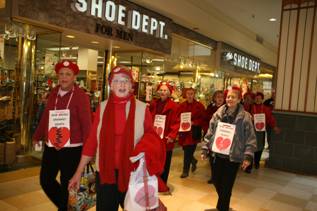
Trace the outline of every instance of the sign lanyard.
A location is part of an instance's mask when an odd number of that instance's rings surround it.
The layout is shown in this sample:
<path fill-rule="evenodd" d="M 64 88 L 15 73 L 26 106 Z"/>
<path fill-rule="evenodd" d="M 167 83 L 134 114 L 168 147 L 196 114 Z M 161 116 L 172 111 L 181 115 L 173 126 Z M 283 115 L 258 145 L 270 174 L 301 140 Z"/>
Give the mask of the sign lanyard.
<path fill-rule="evenodd" d="M 259 111 L 262 111 L 258 113 L 264 113 L 263 103 L 262 105 L 261 103 L 261 110 Z M 253 107 L 253 114 L 256 114 L 255 104 Z"/>
<path fill-rule="evenodd" d="M 73 86 L 71 95 L 68 101 L 66 109 L 68 109 L 70 103 L 73 96 L 74 91 L 74 87 Z M 56 110 L 56 106 L 58 101 L 58 96 L 60 92 L 60 89 L 59 89 L 55 102 L 54 110 Z"/>

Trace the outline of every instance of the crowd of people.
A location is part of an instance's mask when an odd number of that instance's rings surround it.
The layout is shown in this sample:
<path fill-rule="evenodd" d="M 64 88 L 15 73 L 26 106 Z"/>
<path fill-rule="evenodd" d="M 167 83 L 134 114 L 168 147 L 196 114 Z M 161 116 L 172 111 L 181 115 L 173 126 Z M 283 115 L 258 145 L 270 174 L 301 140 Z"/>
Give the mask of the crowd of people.
<path fill-rule="evenodd" d="M 198 159 L 194 156 L 197 146 L 201 141 L 201 159 L 209 159 L 211 175 L 207 183 L 214 183 L 218 196 L 217 209 L 221 211 L 229 210 L 231 193 L 239 167 L 250 174 L 253 167 L 258 170 L 265 141 L 266 130 L 280 132 L 272 113 L 272 109 L 263 104 L 264 94 L 248 92 L 243 96 L 240 87 L 233 86 L 224 91 L 219 90 L 214 93 L 211 104 L 205 109 L 204 105 L 195 99 L 195 88 L 187 88 L 184 92 L 185 101 L 179 104 L 172 100 L 173 86 L 167 82 L 161 82 L 157 87 L 157 97 L 147 104 L 137 100 L 133 94 L 133 79 L 131 71 L 127 67 L 121 66 L 114 67 L 109 74 L 110 93 L 108 99 L 100 103 L 95 112 L 92 120 L 88 96 L 75 83 L 79 70 L 76 64 L 66 59 L 56 64 L 55 70 L 58 78 L 59 85 L 50 92 L 47 103 L 38 126 L 33 137 L 34 145 L 43 139 L 46 143 L 44 149 L 40 175 L 40 183 L 45 193 L 59 210 L 67 210 L 68 190 L 73 189 L 78 189 L 81 176 L 87 164 L 94 160 L 96 168 L 96 210 L 118 210 L 119 206 L 124 207 L 124 199 L 128 188 L 130 172 L 136 167 L 128 158 L 144 151 L 147 168 L 150 175 L 158 175 L 158 191 L 163 192 L 169 192 L 168 179 L 174 148 L 176 144 L 182 147 L 184 154 L 182 171 L 179 176 L 183 179 L 196 170 Z M 60 172 L 60 180 L 55 179 Z"/>

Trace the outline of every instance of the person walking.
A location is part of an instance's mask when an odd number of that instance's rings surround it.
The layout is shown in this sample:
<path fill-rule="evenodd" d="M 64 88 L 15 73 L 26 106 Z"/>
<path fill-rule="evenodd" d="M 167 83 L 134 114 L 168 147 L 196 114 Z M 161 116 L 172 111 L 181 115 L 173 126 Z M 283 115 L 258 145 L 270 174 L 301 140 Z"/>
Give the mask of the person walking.
<path fill-rule="evenodd" d="M 197 159 L 195 159 L 194 155 L 197 145 L 201 140 L 202 133 L 202 129 L 205 122 L 204 121 L 205 109 L 203 105 L 194 98 L 195 94 L 195 90 L 192 88 L 187 88 L 185 92 L 186 101 L 180 104 L 178 112 L 179 112 L 179 117 L 181 120 L 180 124 L 179 141 L 180 146 L 182 146 L 184 152 L 183 165 L 183 171 L 180 177 L 185 178 L 189 176 L 190 165 L 193 173 L 197 167 Z"/>
<path fill-rule="evenodd" d="M 44 149 L 41 165 L 40 176 L 40 184 L 45 193 L 58 209 L 58 210 L 67 211 L 68 193 L 68 182 L 74 173 L 80 160 L 82 147 L 88 135 L 91 125 L 91 116 L 89 99 L 85 92 L 75 84 L 76 76 L 79 71 L 78 65 L 68 60 L 63 60 L 55 65 L 55 70 L 58 79 L 59 85 L 50 92 L 45 109 L 43 113 L 39 124 L 33 136 L 33 143 L 37 145 L 40 140 L 45 140 Z M 55 179 L 60 172 L 60 180 Z"/>
<path fill-rule="evenodd" d="M 226 104 L 220 107 L 211 119 L 207 133 L 204 138 L 204 144 L 202 147 L 202 159 L 206 159 L 209 150 L 215 153 L 214 164 L 213 180 L 218 196 L 217 209 L 221 211 L 228 211 L 230 203 L 231 195 L 236 176 L 240 165 L 242 169 L 246 169 L 250 164 L 253 159 L 254 152 L 256 149 L 256 141 L 254 129 L 250 113 L 245 111 L 243 107 L 240 103 L 241 97 L 241 89 L 236 86 L 229 88 L 226 97 Z"/>

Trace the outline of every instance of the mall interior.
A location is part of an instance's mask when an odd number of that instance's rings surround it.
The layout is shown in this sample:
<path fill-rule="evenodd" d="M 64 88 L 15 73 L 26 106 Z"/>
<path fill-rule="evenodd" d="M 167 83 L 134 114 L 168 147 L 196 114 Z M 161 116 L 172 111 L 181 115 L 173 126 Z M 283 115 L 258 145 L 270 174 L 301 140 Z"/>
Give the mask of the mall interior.
<path fill-rule="evenodd" d="M 251 175 L 239 170 L 233 190 L 230 206 L 233 211 L 264 211 L 317 210 L 317 25 L 317 0 L 224 0 L 220 1 L 208 0 L 86 0 L 0 0 L 0 210 L 57 210 L 53 203 L 47 198 L 39 183 L 39 176 L 42 152 L 33 147 L 32 136 L 40 120 L 39 109 L 43 104 L 50 90 L 59 83 L 53 67 L 61 60 L 69 60 L 77 64 L 80 68 L 76 83 L 89 95 L 91 110 L 95 111 L 100 102 L 108 98 L 110 90 L 107 78 L 112 68 L 118 65 L 123 65 L 131 69 L 134 82 L 134 93 L 137 99 L 147 103 L 156 97 L 157 86 L 162 81 L 168 81 L 174 88 L 172 95 L 174 102 L 179 103 L 184 100 L 183 89 L 193 87 L 196 91 L 195 98 L 206 107 L 210 104 L 215 90 L 223 90 L 235 85 L 239 86 L 243 92 L 262 92 L 265 99 L 274 98 L 273 114 L 281 131 L 279 134 L 273 134 L 269 150 L 267 146 L 262 156 L 260 169 L 253 169 Z M 217 194 L 213 185 L 206 183 L 210 177 L 209 161 L 200 160 L 200 143 L 194 155 L 198 159 L 197 170 L 184 179 L 179 177 L 182 173 L 183 151 L 180 146 L 176 146 L 173 153 L 169 180 L 170 194 L 158 194 L 161 200 L 170 211 L 183 211 L 216 210 Z"/>

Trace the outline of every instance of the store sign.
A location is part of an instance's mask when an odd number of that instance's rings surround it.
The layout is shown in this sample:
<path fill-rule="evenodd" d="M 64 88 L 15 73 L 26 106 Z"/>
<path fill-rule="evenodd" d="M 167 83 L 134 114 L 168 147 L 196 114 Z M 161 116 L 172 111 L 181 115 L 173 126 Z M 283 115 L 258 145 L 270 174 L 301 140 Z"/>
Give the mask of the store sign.
<path fill-rule="evenodd" d="M 86 15 L 95 17 L 103 20 L 104 21 L 120 25 L 136 31 L 142 32 L 153 36 L 157 38 L 164 39 L 168 39 L 168 35 L 166 34 L 165 29 L 166 23 L 163 21 L 145 14 L 133 9 L 129 10 L 124 5 L 118 4 L 113 1 L 97 0 L 74 0 L 71 4 L 71 8 L 76 12 L 86 13 Z M 108 33 L 113 33 L 108 31 L 111 29 L 103 29 L 102 25 L 98 24 L 100 25 L 96 25 L 96 30 L 102 30 Z M 125 34 L 120 32 L 122 36 L 124 36 L 129 39 L 130 34 Z"/>
<path fill-rule="evenodd" d="M 225 52 L 223 58 L 224 61 L 229 62 L 230 62 L 231 65 L 247 70 L 257 73 L 260 73 L 260 62 L 256 61 L 253 59 L 244 55 L 239 54 L 235 52 L 234 53 L 230 52 Z"/>

